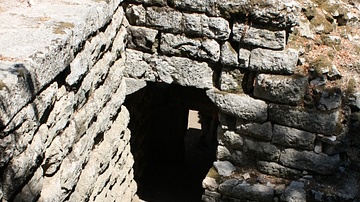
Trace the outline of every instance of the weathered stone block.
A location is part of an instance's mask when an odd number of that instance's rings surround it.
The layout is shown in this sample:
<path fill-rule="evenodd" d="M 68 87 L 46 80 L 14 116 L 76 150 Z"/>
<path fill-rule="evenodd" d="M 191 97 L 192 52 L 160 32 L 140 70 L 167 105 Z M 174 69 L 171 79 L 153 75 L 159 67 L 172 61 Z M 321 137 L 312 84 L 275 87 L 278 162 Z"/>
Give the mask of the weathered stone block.
<path fill-rule="evenodd" d="M 220 184 L 218 190 L 222 195 L 236 198 L 241 200 L 248 201 L 246 200 L 257 201 L 272 201 L 274 194 L 274 189 L 270 187 L 259 184 L 249 185 L 251 184 L 244 184 L 240 181 L 236 179 L 230 179 Z"/>
<path fill-rule="evenodd" d="M 281 196 L 281 201 L 292 202 L 300 202 L 307 201 L 306 194 L 306 192 L 304 188 L 304 183 L 302 182 L 298 182 L 295 181 L 291 182 L 290 186 L 287 187 L 284 192 Z"/>
<path fill-rule="evenodd" d="M 231 66 L 235 66 L 235 67 L 239 66 L 238 55 L 237 51 L 234 49 L 230 43 L 226 41 L 225 43 L 221 45 L 221 50 L 220 63 L 224 65 Z"/>
<path fill-rule="evenodd" d="M 196 1 L 190 0 L 170 0 L 170 4 L 174 6 L 175 8 L 188 11 L 203 12 L 203 13 L 207 11 L 208 5 L 209 0 L 200 0 Z"/>
<path fill-rule="evenodd" d="M 316 134 L 305 131 L 300 130 L 293 128 L 288 127 L 275 124 L 274 123 L 273 132 L 273 136 L 272 141 L 273 143 L 283 145 L 288 147 L 303 148 L 301 149 L 313 150 L 315 142 Z"/>
<path fill-rule="evenodd" d="M 236 69 L 228 67 L 223 67 L 225 68 L 222 68 L 219 80 L 220 86 L 220 90 L 235 93 L 243 93 L 242 85 L 243 81 L 244 75 L 239 69 Z"/>
<path fill-rule="evenodd" d="M 271 122 L 259 123 L 254 123 L 256 122 L 250 123 L 245 123 L 241 120 L 240 119 L 237 121 L 236 130 L 237 128 L 236 132 L 242 135 L 245 135 L 257 138 L 268 141 L 270 141 L 273 135 L 272 130 L 272 126 Z"/>
<path fill-rule="evenodd" d="M 250 63 L 250 59 L 251 51 L 247 50 L 249 49 L 240 48 L 239 51 L 239 63 L 240 67 L 244 68 L 248 68 Z"/>
<path fill-rule="evenodd" d="M 155 28 L 159 30 L 164 31 L 175 33 L 179 33 L 183 32 L 183 27 L 182 20 L 183 22 L 183 17 L 182 13 L 173 9 L 166 7 L 148 7 L 146 10 L 146 25 Z"/>
<path fill-rule="evenodd" d="M 275 51 L 264 49 L 256 48 L 251 51 L 250 62 L 249 69 L 253 71 L 257 71 L 261 72 L 279 74 L 294 74 L 298 59 L 298 53 L 296 50 L 292 49 L 288 49 L 284 51 Z"/>
<path fill-rule="evenodd" d="M 272 31 L 265 29 L 261 29 L 254 27 L 249 26 L 244 23 L 237 21 L 236 21 L 233 26 L 233 33 L 234 35 L 233 40 L 239 42 L 247 44 L 253 46 L 271 49 L 278 50 L 283 50 L 285 47 L 286 34 L 285 30 L 279 31 Z"/>
<path fill-rule="evenodd" d="M 140 26 L 145 25 L 146 21 L 146 9 L 141 5 L 129 5 L 129 6 L 126 10 L 126 16 L 128 20 L 131 25 L 135 25 Z"/>
<path fill-rule="evenodd" d="M 158 31 L 149 28 L 133 26 L 129 26 L 128 29 L 128 42 L 127 46 L 130 48 L 137 49 L 148 52 L 153 53 L 155 52 L 158 45 L 156 38 Z"/>
<path fill-rule="evenodd" d="M 301 174 L 302 172 L 298 170 L 286 167 L 274 162 L 260 161 L 258 161 L 256 166 L 259 171 L 267 174 L 283 178 L 288 179 L 292 179 L 297 178 L 302 175 Z"/>
<path fill-rule="evenodd" d="M 213 163 L 213 165 L 218 173 L 219 175 L 224 176 L 229 176 L 237 169 L 228 161 L 217 161 Z"/>
<path fill-rule="evenodd" d="M 169 34 L 162 34 L 161 39 L 160 48 L 161 52 L 167 55 L 184 56 L 196 59 L 207 60 L 213 62 L 217 62 L 220 57 L 220 45 L 214 40 L 209 39 L 205 38 L 201 39 L 193 39 L 185 37 L 185 36 Z"/>
<path fill-rule="evenodd" d="M 218 140 L 219 144 L 229 146 L 232 148 L 236 149 L 240 149 L 243 145 L 243 139 L 240 135 L 235 133 L 235 132 L 227 130 L 225 131 L 220 130 L 222 131 L 218 132 Z"/>
<path fill-rule="evenodd" d="M 229 22 L 222 18 L 216 17 L 209 17 L 204 14 L 189 14 L 183 13 L 184 19 L 184 30 L 185 34 L 189 36 L 206 37 L 217 40 L 224 41 L 228 39 L 231 31 L 229 27 Z"/>
<path fill-rule="evenodd" d="M 167 1 L 165 0 L 129 0 L 126 2 L 138 4 L 143 4 L 147 6 L 165 6 L 167 5 Z"/>
<path fill-rule="evenodd" d="M 338 90 L 334 90 L 332 93 L 331 90 L 324 90 L 321 95 L 320 99 L 317 104 L 317 108 L 320 110 L 331 110 L 336 109 L 340 107 L 342 102 L 341 90 L 340 89 Z"/>
<path fill-rule="evenodd" d="M 221 92 L 217 92 L 213 90 L 209 90 L 207 93 L 208 97 L 216 104 L 220 111 L 230 115 L 235 116 L 239 118 L 252 121 L 256 121 L 263 122 L 267 120 L 267 105 L 264 101 L 255 99 L 247 95 L 243 94 L 238 95 L 238 94 L 225 93 Z"/>
<path fill-rule="evenodd" d="M 280 155 L 280 150 L 274 145 L 268 142 L 259 142 L 254 140 L 246 139 L 245 138 L 244 145 L 244 151 L 247 152 L 252 151 L 250 152 L 255 152 L 256 157 L 260 159 L 271 161 L 276 161 L 279 159 Z"/>
<path fill-rule="evenodd" d="M 326 175 L 331 174 L 337 171 L 340 164 L 340 157 L 338 154 L 331 156 L 321 153 L 322 154 L 317 154 L 313 152 L 309 151 L 298 151 L 294 149 L 286 149 L 282 152 L 279 160 L 280 164 L 301 170 L 307 170 Z"/>
<path fill-rule="evenodd" d="M 263 99 L 274 102 L 292 105 L 296 105 L 301 103 L 305 94 L 306 89 L 308 84 L 308 77 L 296 76 L 270 75 L 259 74 L 256 79 L 255 83 L 254 92 L 254 96 Z"/>
<path fill-rule="evenodd" d="M 340 120 L 341 118 L 341 113 L 338 111 L 321 111 L 313 109 L 309 109 L 297 107 L 292 107 L 283 105 L 269 104 L 269 118 L 272 122 L 288 126 L 293 127 L 312 132 L 330 135 L 338 134 L 341 130 Z"/>

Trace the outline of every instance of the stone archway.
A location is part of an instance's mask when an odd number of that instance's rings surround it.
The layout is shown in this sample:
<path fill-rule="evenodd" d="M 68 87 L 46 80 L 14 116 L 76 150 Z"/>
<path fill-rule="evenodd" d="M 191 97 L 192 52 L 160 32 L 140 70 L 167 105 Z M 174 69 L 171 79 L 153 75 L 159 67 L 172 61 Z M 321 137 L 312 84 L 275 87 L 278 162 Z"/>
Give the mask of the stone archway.
<path fill-rule="evenodd" d="M 201 184 L 212 164 L 215 159 L 216 143 L 202 147 L 198 145 L 201 134 L 201 130 L 197 129 L 187 129 L 189 109 L 209 113 L 217 113 L 217 109 L 207 96 L 205 90 L 192 87 L 186 87 L 161 83 L 156 83 L 148 82 L 146 86 L 138 91 L 127 96 L 125 106 L 129 109 L 130 115 L 130 121 L 129 128 L 132 133 L 131 146 L 135 161 L 134 166 L 135 179 L 138 184 L 138 194 L 141 199 L 153 201 L 166 201 L 170 200 L 187 201 L 200 201 L 203 191 Z"/>

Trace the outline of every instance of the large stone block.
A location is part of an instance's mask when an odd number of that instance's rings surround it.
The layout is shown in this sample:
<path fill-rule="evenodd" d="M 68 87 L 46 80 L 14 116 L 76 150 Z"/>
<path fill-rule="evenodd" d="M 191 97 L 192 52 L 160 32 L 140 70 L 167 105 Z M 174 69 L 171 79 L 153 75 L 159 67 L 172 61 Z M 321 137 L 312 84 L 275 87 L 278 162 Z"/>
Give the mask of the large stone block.
<path fill-rule="evenodd" d="M 294 74 L 298 59 L 298 51 L 297 51 L 293 49 L 288 49 L 284 51 L 276 51 L 258 48 L 251 50 L 250 62 L 249 69 L 253 71 L 257 71 L 261 72 L 279 74 Z"/>
<path fill-rule="evenodd" d="M 263 99 L 273 102 L 287 104 L 292 105 L 296 105 L 301 103 L 305 94 L 306 89 L 308 85 L 308 78 L 301 76 L 293 76 L 275 75 L 259 74 L 256 79 L 255 83 L 254 92 L 254 96 Z"/>
<path fill-rule="evenodd" d="M 173 9 L 166 7 L 148 7 L 146 10 L 146 25 L 162 31 L 170 32 L 175 33 L 182 33 L 183 31 L 183 27 L 182 20 L 183 22 L 183 17 L 182 13 Z"/>
<path fill-rule="evenodd" d="M 218 132 L 218 141 L 220 145 L 225 145 L 230 147 L 234 149 L 241 149 L 243 145 L 243 138 L 238 134 L 232 131 L 227 130 L 225 131 L 221 131 L 223 130 L 219 131 Z"/>
<path fill-rule="evenodd" d="M 292 182 L 291 182 L 290 186 L 287 187 L 284 192 L 281 196 L 281 201 L 292 202 L 301 202 L 306 201 L 307 197 L 305 196 L 307 196 L 304 185 L 305 186 L 303 182 L 298 182 L 294 181 Z"/>
<path fill-rule="evenodd" d="M 272 201 L 273 199 L 274 193 L 274 189 L 268 186 L 257 184 L 252 185 L 245 183 L 245 184 L 240 181 L 241 180 L 233 179 L 229 179 L 219 185 L 218 192 L 225 196 L 232 197 L 242 200 L 246 201 L 250 200 L 251 201 Z"/>
<path fill-rule="evenodd" d="M 262 29 L 246 25 L 247 24 L 237 21 L 236 21 L 233 26 L 233 33 L 234 35 L 233 40 L 239 42 L 247 44 L 252 46 L 265 48 L 270 49 L 279 50 L 283 50 L 285 47 L 286 34 L 285 30 L 279 31 L 271 31 L 266 29 Z"/>
<path fill-rule="evenodd" d="M 317 154 L 313 152 L 309 151 L 300 151 L 293 149 L 286 149 L 282 152 L 279 160 L 280 164 L 301 170 L 307 170 L 315 172 L 321 174 L 326 175 L 331 174 L 337 171 L 339 167 L 340 163 L 340 158 L 339 154 L 338 154 L 331 156 L 321 153 L 322 154 Z"/>
<path fill-rule="evenodd" d="M 280 155 L 280 150 L 274 145 L 268 142 L 260 142 L 256 140 L 247 139 L 247 137 L 244 142 L 244 151 L 249 153 L 250 152 L 255 152 L 250 154 L 255 155 L 256 159 L 261 159 L 269 161 L 276 161 L 279 159 Z"/>
<path fill-rule="evenodd" d="M 137 49 L 148 52 L 153 53 L 155 52 L 158 45 L 158 43 L 156 37 L 158 33 L 158 31 L 153 29 L 142 27 L 133 26 L 129 26 L 128 29 L 128 42 L 127 46 L 130 48 Z"/>
<path fill-rule="evenodd" d="M 292 127 L 316 133 L 319 133 L 329 135 L 335 135 L 341 132 L 341 113 L 338 111 L 321 111 L 313 109 L 309 109 L 297 107 L 292 107 L 283 105 L 269 104 L 269 120 L 275 123 Z"/>
<path fill-rule="evenodd" d="M 274 162 L 260 161 L 258 161 L 256 167 L 257 165 L 257 168 L 260 172 L 275 176 L 287 179 L 293 179 L 298 177 L 301 176 L 302 172 L 298 170 L 286 167 Z"/>
<path fill-rule="evenodd" d="M 259 123 L 251 122 L 253 123 L 244 123 L 242 120 L 238 120 L 237 123 L 236 128 L 237 133 L 241 134 L 242 135 L 246 135 L 252 137 L 258 138 L 263 140 L 270 141 L 273 135 L 272 130 L 272 126 L 271 122 Z"/>
<path fill-rule="evenodd" d="M 244 75 L 241 71 L 240 69 L 233 68 L 229 67 L 226 67 L 222 68 L 219 80 L 220 88 L 220 90 L 235 93 L 242 93 L 244 92 L 242 87 Z"/>
<path fill-rule="evenodd" d="M 264 101 L 256 99 L 244 94 L 233 94 L 229 93 L 219 92 L 213 90 L 209 90 L 207 93 L 208 97 L 215 103 L 219 110 L 227 114 L 243 119 L 251 121 L 256 121 L 263 122 L 267 120 L 267 105 Z"/>
<path fill-rule="evenodd" d="M 184 19 L 184 31 L 187 36 L 205 37 L 203 36 L 213 39 L 224 41 L 228 39 L 231 31 L 229 26 L 229 22 L 222 18 L 218 17 L 209 17 L 204 14 L 189 14 L 183 13 Z"/>
<path fill-rule="evenodd" d="M 300 130 L 293 128 L 274 124 L 273 129 L 273 136 L 272 141 L 273 143 L 283 145 L 288 147 L 303 148 L 301 149 L 313 150 L 315 142 L 316 134 L 305 131 Z"/>
<path fill-rule="evenodd" d="M 201 39 L 193 39 L 180 35 L 166 34 L 162 34 L 161 39 L 160 48 L 161 52 L 167 55 L 183 56 L 203 60 L 207 60 L 213 62 L 217 62 L 220 57 L 220 45 L 214 40 L 209 39 L 205 38 Z"/>
<path fill-rule="evenodd" d="M 130 24 L 140 26 L 145 25 L 146 21 L 146 9 L 141 5 L 129 5 L 129 6 L 126 10 L 126 16 Z"/>
<path fill-rule="evenodd" d="M 208 3 L 210 2 L 207 0 L 200 0 L 196 1 L 190 0 L 170 0 L 170 4 L 172 4 L 175 8 L 188 11 L 192 11 L 205 13 L 207 10 L 209 6 Z"/>

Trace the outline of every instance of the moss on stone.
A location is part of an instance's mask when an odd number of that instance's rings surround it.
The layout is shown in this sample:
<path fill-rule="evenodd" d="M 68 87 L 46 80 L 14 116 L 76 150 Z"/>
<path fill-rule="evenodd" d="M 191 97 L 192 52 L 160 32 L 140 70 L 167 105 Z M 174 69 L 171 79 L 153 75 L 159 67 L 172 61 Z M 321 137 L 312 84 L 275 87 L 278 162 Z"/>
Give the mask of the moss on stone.
<path fill-rule="evenodd" d="M 311 67 L 313 67 L 317 76 L 322 76 L 324 73 L 324 71 L 327 71 L 331 69 L 332 65 L 333 65 L 331 61 L 327 55 L 321 54 L 323 55 L 320 55 L 316 58 L 310 63 Z"/>
<path fill-rule="evenodd" d="M 316 33 L 321 34 L 323 33 L 328 34 L 334 30 L 334 28 L 332 24 L 326 19 L 325 15 L 321 14 L 322 13 L 318 13 L 313 17 L 310 22 L 316 32 Z"/>

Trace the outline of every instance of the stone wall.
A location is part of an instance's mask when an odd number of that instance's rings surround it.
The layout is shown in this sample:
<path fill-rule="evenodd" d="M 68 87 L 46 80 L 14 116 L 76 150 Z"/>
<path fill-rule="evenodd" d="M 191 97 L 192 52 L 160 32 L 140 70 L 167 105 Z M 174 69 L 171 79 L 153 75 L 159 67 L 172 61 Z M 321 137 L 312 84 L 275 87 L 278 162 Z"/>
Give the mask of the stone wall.
<path fill-rule="evenodd" d="M 205 190 L 203 201 L 258 201 L 353 200 L 358 197 L 359 174 L 354 172 L 359 164 L 358 157 L 354 152 L 359 145 L 352 141 L 356 139 L 352 121 L 357 124 L 359 120 L 355 117 L 358 112 L 356 93 L 359 89 L 349 92 L 349 84 L 355 85 L 359 83 L 357 65 L 359 53 L 349 54 L 345 58 L 329 41 L 340 40 L 338 31 L 324 31 L 315 19 L 325 16 L 331 30 L 340 30 L 347 26 L 356 27 L 356 34 L 341 37 L 340 47 L 352 49 L 359 44 L 351 37 L 357 37 L 359 33 L 359 4 L 347 4 L 343 2 L 289 1 L 197 1 L 175 0 L 166 1 L 128 0 L 124 4 L 129 30 L 125 76 L 141 81 L 162 82 L 207 89 L 207 95 L 219 108 L 221 125 L 218 130 L 218 139 L 217 160 L 203 183 Z M 350 177 L 356 179 L 348 182 L 345 187 L 356 187 L 348 193 L 343 187 Z M 338 14 L 340 5 L 344 7 L 343 14 Z M 332 187 L 330 191 L 323 187 Z M 347 148 L 351 145 L 351 153 Z"/>
<path fill-rule="evenodd" d="M 130 132 L 127 126 L 129 119 L 129 111 L 121 104 L 125 101 L 126 87 L 123 77 L 125 41 L 127 32 L 122 23 L 124 19 L 124 12 L 118 0 L 112 1 L 78 1 L 66 2 L 40 1 L 34 5 L 10 1 L 2 3 L 1 22 L 13 22 L 13 24 L 2 23 L 0 60 L 1 70 L 1 116 L 0 155 L 0 201 L 130 201 L 135 199 L 136 183 L 133 178 L 133 159 L 130 149 Z"/>
<path fill-rule="evenodd" d="M 40 0 L 36 4 L 7 1 L 0 6 L 2 22 L 13 22 L 1 24 L 0 63 L 1 128 L 0 139 L 0 200 L 5 201 L 136 201 L 137 184 L 134 180 L 134 169 L 141 172 L 141 162 L 133 167 L 134 161 L 130 147 L 129 112 L 140 113 L 135 102 L 129 110 L 123 105 L 126 96 L 135 93 L 149 82 L 163 83 L 194 87 L 207 90 L 207 95 L 219 109 L 219 118 L 217 160 L 202 183 L 205 190 L 202 200 L 207 201 L 330 201 L 359 200 L 359 172 L 360 164 L 358 132 L 360 123 L 359 69 L 359 2 L 301 1 L 152 0 L 68 1 L 55 2 Z M 130 126 L 134 130 L 146 126 L 146 118 L 138 114 L 131 114 L 140 124 Z M 143 153 L 135 151 L 141 160 Z"/>

